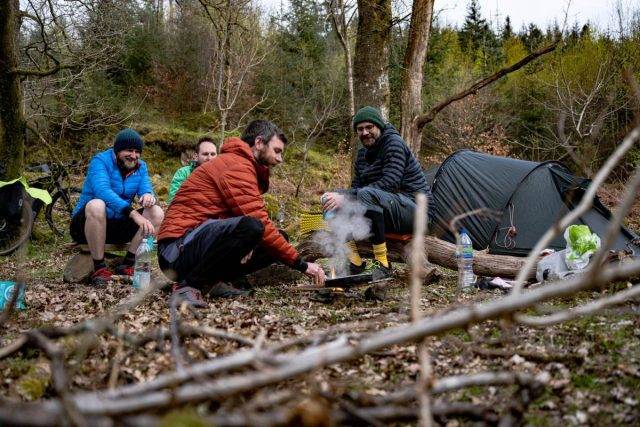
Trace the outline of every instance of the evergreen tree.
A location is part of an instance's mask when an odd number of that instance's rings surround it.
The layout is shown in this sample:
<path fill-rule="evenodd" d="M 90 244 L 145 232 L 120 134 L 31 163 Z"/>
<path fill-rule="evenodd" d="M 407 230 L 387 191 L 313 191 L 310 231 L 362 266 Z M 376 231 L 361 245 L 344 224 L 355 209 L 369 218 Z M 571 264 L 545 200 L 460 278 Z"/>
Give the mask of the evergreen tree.
<path fill-rule="evenodd" d="M 461 44 L 466 52 L 471 55 L 475 63 L 479 63 L 484 71 L 488 69 L 498 61 L 499 55 L 499 50 L 496 37 L 486 20 L 482 17 L 477 0 L 470 1 L 464 23 L 459 35 Z"/>
<path fill-rule="evenodd" d="M 502 40 L 509 40 L 514 35 L 510 17 L 508 15 L 505 20 L 505 22 L 504 26 L 502 30 Z"/>
<path fill-rule="evenodd" d="M 544 39 L 544 34 L 541 29 L 534 24 L 535 23 L 530 23 L 526 29 L 521 33 L 520 37 L 523 43 L 527 48 L 529 52 L 532 52 L 540 46 Z"/>

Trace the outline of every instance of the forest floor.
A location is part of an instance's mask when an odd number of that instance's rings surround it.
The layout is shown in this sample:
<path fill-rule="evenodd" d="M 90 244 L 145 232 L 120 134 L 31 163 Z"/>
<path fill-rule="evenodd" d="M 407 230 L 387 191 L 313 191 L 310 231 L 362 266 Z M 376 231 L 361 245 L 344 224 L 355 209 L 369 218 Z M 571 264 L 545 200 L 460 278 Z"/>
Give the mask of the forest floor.
<path fill-rule="evenodd" d="M 536 375 L 545 372 L 551 377 L 544 391 L 527 410 L 525 420 L 528 425 L 640 425 L 640 320 L 637 302 L 593 316 L 539 329 L 520 326 L 506 326 L 497 321 L 489 321 L 433 338 L 428 341 L 436 377 L 503 369 L 529 372 Z M 258 278 L 254 295 L 233 300 L 211 300 L 199 320 L 185 310 L 181 314 L 183 322 L 219 328 L 253 339 L 264 334 L 265 345 L 327 329 L 336 325 L 354 322 L 351 330 L 356 331 L 365 325 L 380 329 L 407 322 L 409 296 L 403 265 L 398 265 L 398 273 L 384 302 L 370 302 L 359 296 L 340 296 L 328 303 L 314 301 L 315 293 L 296 291 L 296 285 L 306 282 L 304 278 L 292 276 L 284 280 Z M 105 314 L 134 291 L 128 283 L 114 283 L 102 289 L 63 283 L 61 271 L 72 253 L 54 238 L 42 238 L 31 244 L 26 254 L 4 258 L 0 267 L 0 278 L 11 278 L 19 271 L 29 278 L 26 299 L 27 309 L 16 314 L 2 329 L 0 347 L 7 345 L 25 329 L 52 325 L 65 326 Z M 71 386 L 75 391 L 106 388 L 110 382 L 118 385 L 147 380 L 175 368 L 168 341 L 152 341 L 141 347 L 123 346 L 109 334 L 88 340 L 81 337 L 63 339 L 69 369 L 72 374 Z M 392 347 L 349 363 L 333 365 L 279 385 L 280 389 L 294 391 L 298 401 L 323 391 L 347 399 L 354 393 L 381 395 L 415 382 L 419 367 L 414 343 Z M 47 363 L 38 351 L 28 350 L 0 360 L 0 398 L 28 401 L 54 395 Z M 481 291 L 462 295 L 456 292 L 456 272 L 440 268 L 441 281 L 422 288 L 422 309 L 429 315 L 450 310 L 456 306 L 502 297 L 501 291 Z M 169 325 L 168 293 L 159 290 L 123 318 L 118 326 L 133 335 Z M 514 388 L 474 387 L 440 397 L 446 400 L 490 404 L 497 412 L 509 406 Z M 228 354 L 242 347 L 238 343 L 217 338 L 185 338 L 184 349 L 191 360 L 198 361 Z M 631 286 L 626 283 L 618 283 L 601 292 L 585 292 L 572 299 L 561 299 L 537 309 L 546 312 L 562 309 Z M 188 409 L 197 414 L 216 409 L 218 404 L 208 403 Z M 231 409 L 251 396 L 244 395 L 221 403 Z M 635 206 L 631 224 L 637 231 L 640 202 Z M 616 200 L 619 190 L 612 187 L 609 202 Z M 466 424 L 463 420 L 452 420 L 447 425 Z"/>

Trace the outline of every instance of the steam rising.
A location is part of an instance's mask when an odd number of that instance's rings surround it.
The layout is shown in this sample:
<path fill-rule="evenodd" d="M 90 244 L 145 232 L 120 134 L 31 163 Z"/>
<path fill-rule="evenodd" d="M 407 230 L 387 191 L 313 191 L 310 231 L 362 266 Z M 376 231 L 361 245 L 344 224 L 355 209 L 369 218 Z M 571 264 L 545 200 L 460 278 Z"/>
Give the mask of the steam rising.
<path fill-rule="evenodd" d="M 329 261 L 332 270 L 336 271 L 336 277 L 341 277 L 349 274 L 348 269 L 348 254 L 349 250 L 345 245 L 346 241 L 353 240 L 358 241 L 367 238 L 370 234 L 371 223 L 369 219 L 365 217 L 366 208 L 361 204 L 355 200 L 345 197 L 343 205 L 337 210 L 331 212 L 334 216 L 327 220 L 329 232 L 315 234 L 314 241 L 321 246 L 324 253 L 331 257 Z"/>

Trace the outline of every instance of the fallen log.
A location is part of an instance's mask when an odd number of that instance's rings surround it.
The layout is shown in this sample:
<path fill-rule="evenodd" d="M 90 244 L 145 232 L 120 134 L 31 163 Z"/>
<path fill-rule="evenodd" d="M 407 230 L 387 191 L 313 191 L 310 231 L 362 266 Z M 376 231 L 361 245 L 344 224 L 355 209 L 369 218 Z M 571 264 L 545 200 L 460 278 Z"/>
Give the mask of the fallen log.
<path fill-rule="evenodd" d="M 482 276 L 497 276 L 505 278 L 515 278 L 525 263 L 526 258 L 511 256 L 489 254 L 484 251 L 474 251 L 473 267 L 475 274 Z M 429 262 L 457 271 L 456 250 L 455 245 L 433 236 L 425 236 L 424 240 L 425 248 Z M 410 235 L 397 235 L 387 234 L 387 242 L 388 258 L 392 261 L 404 263 L 408 263 L 410 250 Z M 326 256 L 314 237 L 301 242 L 297 247 L 299 254 L 309 260 L 314 260 Z M 370 243 L 364 241 L 358 243 L 358 250 L 364 257 L 372 257 L 372 247 Z M 535 271 L 532 271 L 528 278 L 535 278 Z M 325 233 L 323 230 L 317 233 Z"/>

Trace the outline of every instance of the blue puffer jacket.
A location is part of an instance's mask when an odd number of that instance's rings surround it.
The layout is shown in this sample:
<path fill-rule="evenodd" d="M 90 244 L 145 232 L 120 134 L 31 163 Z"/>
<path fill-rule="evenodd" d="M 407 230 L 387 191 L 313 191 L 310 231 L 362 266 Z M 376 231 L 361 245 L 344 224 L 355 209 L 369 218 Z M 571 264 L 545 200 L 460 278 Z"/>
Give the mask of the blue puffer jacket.
<path fill-rule="evenodd" d="M 128 214 L 134 197 L 146 194 L 153 194 L 153 189 L 148 174 L 146 163 L 140 159 L 138 168 L 123 179 L 122 175 L 117 165 L 114 150 L 109 149 L 95 155 L 90 162 L 80 198 L 74 210 L 73 215 L 82 210 L 91 199 L 102 199 L 106 205 L 108 219 L 119 219 Z"/>

